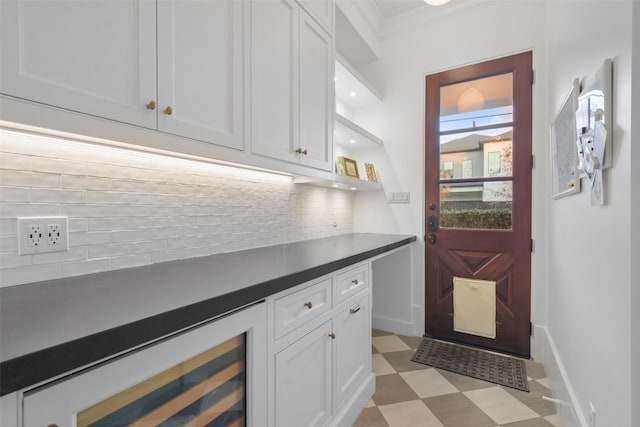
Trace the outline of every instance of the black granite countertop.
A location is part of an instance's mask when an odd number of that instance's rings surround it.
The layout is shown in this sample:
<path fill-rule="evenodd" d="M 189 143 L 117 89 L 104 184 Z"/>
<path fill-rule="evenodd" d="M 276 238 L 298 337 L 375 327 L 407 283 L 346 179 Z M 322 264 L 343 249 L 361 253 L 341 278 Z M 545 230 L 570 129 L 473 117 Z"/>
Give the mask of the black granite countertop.
<path fill-rule="evenodd" d="M 191 259 L 167 262 L 140 267 L 2 288 L 0 294 L 0 394 L 4 395 L 106 358 L 201 322 L 262 300 L 278 292 L 410 243 L 416 240 L 416 236 L 375 234 L 349 234 Z"/>

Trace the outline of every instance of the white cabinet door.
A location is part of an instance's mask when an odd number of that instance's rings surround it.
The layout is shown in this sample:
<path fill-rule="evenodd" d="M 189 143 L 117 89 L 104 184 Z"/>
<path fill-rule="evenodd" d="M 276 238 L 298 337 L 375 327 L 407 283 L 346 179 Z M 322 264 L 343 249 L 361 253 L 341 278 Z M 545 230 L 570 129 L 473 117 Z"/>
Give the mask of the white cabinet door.
<path fill-rule="evenodd" d="M 332 139 L 334 102 L 333 97 L 333 41 L 310 16 L 302 11 L 300 25 L 300 148 L 308 153 L 300 156 L 300 162 L 306 165 L 331 171 L 333 167 L 333 148 Z"/>
<path fill-rule="evenodd" d="M 243 148 L 243 2 L 235 0 L 202 1 L 198 0 L 158 0 L 158 129 L 165 132 L 235 148 Z"/>
<path fill-rule="evenodd" d="M 336 412 L 340 410 L 342 405 L 355 391 L 361 383 L 363 378 L 371 372 L 371 335 L 369 294 L 367 293 L 354 302 L 348 304 L 348 307 L 337 314 L 334 320 L 335 324 L 336 366 L 336 382 L 335 387 L 336 399 Z"/>
<path fill-rule="evenodd" d="M 0 4 L 2 64 L 0 70 L 0 92 L 9 95 L 75 111 L 151 128 L 156 128 L 156 112 L 145 107 L 148 102 L 156 99 L 156 3 L 148 0 L 62 0 L 58 1 L 40 0 L 2 0 Z"/>
<path fill-rule="evenodd" d="M 334 0 L 298 0 L 321 25 L 331 34 L 333 34 L 334 22 L 334 11 L 335 5 Z"/>
<path fill-rule="evenodd" d="M 255 0 L 251 2 L 251 33 L 252 147 L 253 153 L 293 162 L 298 162 L 298 155 L 295 151 L 299 144 L 298 91 L 299 8 L 293 0 L 275 0 L 271 1 Z"/>
<path fill-rule="evenodd" d="M 251 4 L 251 45 L 252 153 L 326 170 L 332 170 L 333 147 L 332 140 L 333 116 L 333 38 L 320 27 L 296 2 L 289 0 L 277 0 L 269 1 L 253 0 Z"/>
<path fill-rule="evenodd" d="M 331 416 L 332 408 L 332 339 L 329 335 L 332 331 L 332 322 L 329 320 L 275 355 L 275 426 L 280 427 L 304 427 L 323 426 Z"/>

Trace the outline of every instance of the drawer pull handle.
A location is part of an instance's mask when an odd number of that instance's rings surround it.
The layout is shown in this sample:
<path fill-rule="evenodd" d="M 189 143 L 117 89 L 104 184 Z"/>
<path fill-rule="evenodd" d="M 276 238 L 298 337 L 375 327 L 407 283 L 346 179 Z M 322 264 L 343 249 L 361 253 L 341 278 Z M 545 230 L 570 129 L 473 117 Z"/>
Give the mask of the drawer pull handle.
<path fill-rule="evenodd" d="M 333 332 L 331 333 L 329 333 L 328 336 L 333 340 L 335 340 L 336 336 Z"/>
<path fill-rule="evenodd" d="M 358 305 L 355 306 L 350 308 L 350 314 L 352 314 L 352 315 L 360 311 L 361 307 Z"/>
<path fill-rule="evenodd" d="M 300 154 L 307 155 L 308 153 L 307 149 L 303 150 L 300 148 L 299 148 L 295 150 L 295 153 Z"/>
<path fill-rule="evenodd" d="M 311 301 L 307 301 L 309 302 L 304 303 L 304 307 L 305 305 L 308 309 L 312 309 L 313 305 Z"/>
<path fill-rule="evenodd" d="M 163 111 L 164 114 L 167 115 L 172 115 L 173 111 L 171 106 L 167 106 Z"/>
<path fill-rule="evenodd" d="M 56 424 L 50 424 L 46 427 L 58 427 L 58 425 Z"/>
<path fill-rule="evenodd" d="M 359 283 L 358 279 L 354 279 L 353 281 L 352 279 L 352 283 L 355 285 L 358 285 L 360 282 Z"/>

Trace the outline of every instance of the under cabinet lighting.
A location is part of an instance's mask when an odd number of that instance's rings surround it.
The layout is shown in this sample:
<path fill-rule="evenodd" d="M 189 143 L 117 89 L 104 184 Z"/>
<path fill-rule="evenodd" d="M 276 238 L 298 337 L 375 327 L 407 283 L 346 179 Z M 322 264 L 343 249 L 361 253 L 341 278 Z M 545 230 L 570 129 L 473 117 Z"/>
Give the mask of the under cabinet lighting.
<path fill-rule="evenodd" d="M 286 181 L 292 181 L 292 174 L 254 167 L 198 156 L 141 146 L 115 141 L 12 123 L 0 120 L 0 139 L 8 141 L 13 140 L 22 141 L 22 146 L 35 153 L 69 153 L 70 158 L 84 158 L 88 161 L 93 158 L 111 162 L 117 165 L 129 165 L 136 162 L 166 168 L 166 170 L 187 168 L 197 173 L 207 174 L 213 172 L 221 173 L 231 178 Z"/>
<path fill-rule="evenodd" d="M 353 97 L 354 97 L 358 94 L 356 92 L 352 91 L 351 93 L 350 91 L 350 96 Z"/>
<path fill-rule="evenodd" d="M 352 144 L 355 144 L 357 141 L 355 139 L 351 139 L 349 142 Z"/>

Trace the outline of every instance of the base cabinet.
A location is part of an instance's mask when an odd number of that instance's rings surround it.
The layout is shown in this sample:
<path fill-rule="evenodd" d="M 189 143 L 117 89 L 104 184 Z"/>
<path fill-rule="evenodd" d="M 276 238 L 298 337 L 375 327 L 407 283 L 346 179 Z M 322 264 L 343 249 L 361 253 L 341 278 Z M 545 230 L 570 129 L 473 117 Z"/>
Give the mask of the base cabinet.
<path fill-rule="evenodd" d="M 369 280 L 370 266 L 367 262 L 356 267 L 338 271 L 331 276 L 299 287 L 282 295 L 276 295 L 270 303 L 274 310 L 270 318 L 273 319 L 273 339 L 270 352 L 270 364 L 272 371 L 275 414 L 270 419 L 269 425 L 273 427 L 350 426 L 371 396 L 375 387 L 375 381 L 371 366 L 371 316 Z M 287 313 L 305 313 L 305 323 L 299 323 L 297 329 L 290 329 L 286 335 L 278 334 L 280 324 L 286 321 Z M 333 299 L 323 299 L 322 310 L 313 311 L 318 305 L 312 297 L 326 291 L 328 285 L 332 288 Z"/>
<path fill-rule="evenodd" d="M 371 325 L 370 295 L 368 293 L 358 298 L 355 302 L 349 302 L 344 309 L 340 310 L 334 319 L 336 355 L 335 408 L 336 412 L 342 410 L 344 405 L 349 402 L 349 397 L 353 396 L 362 382 L 372 372 L 371 359 L 371 341 L 370 337 Z"/>
<path fill-rule="evenodd" d="M 312 427 L 323 426 L 331 416 L 332 408 L 331 374 L 332 370 L 332 341 L 329 335 L 332 333 L 332 322 L 329 320 L 300 339 L 276 354 L 275 359 L 276 374 L 275 379 L 276 397 L 275 402 L 276 426 L 303 426 Z"/>

